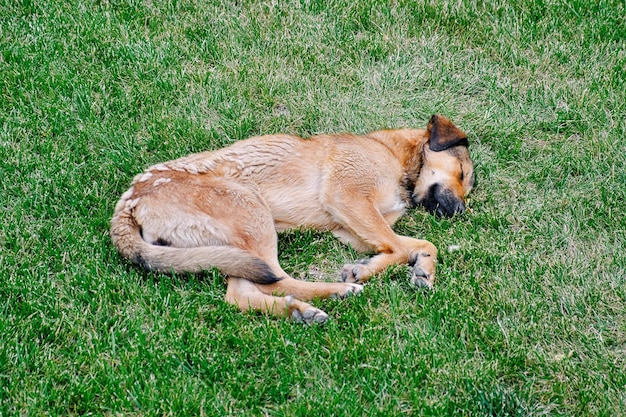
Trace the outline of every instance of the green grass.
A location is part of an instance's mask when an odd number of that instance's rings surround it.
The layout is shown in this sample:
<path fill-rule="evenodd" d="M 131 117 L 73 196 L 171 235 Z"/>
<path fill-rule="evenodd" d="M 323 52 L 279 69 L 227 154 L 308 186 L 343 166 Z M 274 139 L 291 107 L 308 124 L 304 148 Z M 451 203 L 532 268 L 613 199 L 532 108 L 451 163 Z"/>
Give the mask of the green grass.
<path fill-rule="evenodd" d="M 400 415 L 481 416 L 616 416 L 626 414 L 626 149 L 626 8 L 621 0 L 407 1 L 311 0 L 276 2 L 188 0 L 103 1 L 0 1 L 0 415 L 158 415 L 381 416 Z M 366 286 L 363 296 L 341 301 L 318 301 L 333 319 L 323 327 L 309 327 L 234 310 L 223 301 L 224 279 L 218 273 L 173 277 L 145 272 L 120 259 L 109 241 L 108 226 L 114 205 L 135 174 L 149 165 L 192 152 L 219 147 L 255 134 L 287 132 L 306 136 L 317 132 L 366 131 L 386 127 L 423 126 L 433 112 L 446 114 L 469 133 L 478 182 L 470 201 L 471 213 L 449 220 L 436 219 L 417 209 L 398 223 L 397 232 L 428 238 L 441 249 L 436 290 L 428 295 L 410 288 L 407 268 L 392 268 Z M 360 257 L 327 235 L 304 231 L 287 233 L 280 241 L 281 263 L 297 278 L 333 280 L 342 264 Z"/>

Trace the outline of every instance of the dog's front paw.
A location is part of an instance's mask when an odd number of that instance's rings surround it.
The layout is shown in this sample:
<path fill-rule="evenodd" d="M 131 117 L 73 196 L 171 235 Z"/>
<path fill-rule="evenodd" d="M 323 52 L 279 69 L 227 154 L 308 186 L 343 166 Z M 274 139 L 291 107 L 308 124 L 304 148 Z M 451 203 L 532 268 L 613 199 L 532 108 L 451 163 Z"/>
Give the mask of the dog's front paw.
<path fill-rule="evenodd" d="M 419 288 L 425 288 L 430 289 L 433 287 L 435 278 L 435 257 L 428 253 L 424 252 L 415 254 L 408 264 L 413 265 L 411 276 L 411 284 L 412 284 Z"/>
<path fill-rule="evenodd" d="M 368 280 L 372 273 L 366 265 L 365 263 L 360 263 L 356 264 L 346 264 L 343 268 L 341 272 L 341 277 L 342 281 L 350 283 L 362 283 Z"/>
<path fill-rule="evenodd" d="M 411 284 L 412 284 L 419 288 L 431 289 L 433 286 L 434 279 L 433 275 L 427 273 L 424 269 L 417 265 L 413 267 L 411 277 Z"/>

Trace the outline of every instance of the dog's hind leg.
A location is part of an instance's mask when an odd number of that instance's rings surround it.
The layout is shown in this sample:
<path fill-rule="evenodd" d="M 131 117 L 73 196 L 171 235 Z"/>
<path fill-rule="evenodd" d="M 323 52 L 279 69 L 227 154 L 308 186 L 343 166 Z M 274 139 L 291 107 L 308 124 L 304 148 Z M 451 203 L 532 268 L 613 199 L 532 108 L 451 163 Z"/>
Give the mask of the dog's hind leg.
<path fill-rule="evenodd" d="M 229 277 L 226 295 L 226 301 L 244 311 L 255 311 L 281 317 L 289 317 L 299 322 L 304 322 L 308 324 L 315 323 L 323 323 L 328 319 L 328 315 L 321 310 L 316 308 L 311 305 L 299 300 L 292 295 L 284 296 L 275 296 L 266 294 L 260 290 L 254 283 L 244 279 Z"/>
<path fill-rule="evenodd" d="M 363 289 L 361 285 L 350 283 L 309 282 L 296 279 L 286 276 L 273 284 L 257 284 L 258 289 L 266 294 L 281 295 L 292 295 L 298 299 L 307 301 L 315 299 L 332 298 L 343 298 L 360 293 Z"/>

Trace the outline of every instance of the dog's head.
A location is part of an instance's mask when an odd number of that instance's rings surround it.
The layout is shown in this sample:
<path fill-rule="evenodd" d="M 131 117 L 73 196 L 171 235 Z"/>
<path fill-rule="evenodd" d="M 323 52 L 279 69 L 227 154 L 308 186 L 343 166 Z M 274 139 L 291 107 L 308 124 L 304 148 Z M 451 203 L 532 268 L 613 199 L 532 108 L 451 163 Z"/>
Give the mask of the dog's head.
<path fill-rule="evenodd" d="M 424 207 L 430 212 L 438 215 L 449 216 L 462 213 L 466 210 L 465 199 L 473 187 L 475 180 L 473 165 L 468 149 L 468 143 L 466 134 L 445 117 L 440 115 L 433 115 L 429 122 L 427 130 L 429 135 L 429 139 L 423 148 L 422 163 L 412 196 L 414 202 Z"/>

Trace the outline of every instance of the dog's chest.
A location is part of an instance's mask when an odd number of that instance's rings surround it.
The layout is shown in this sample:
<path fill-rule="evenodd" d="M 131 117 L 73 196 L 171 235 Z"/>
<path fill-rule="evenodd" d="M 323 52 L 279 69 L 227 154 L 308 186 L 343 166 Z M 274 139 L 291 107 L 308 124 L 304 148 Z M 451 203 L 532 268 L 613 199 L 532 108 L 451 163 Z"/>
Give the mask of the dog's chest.
<path fill-rule="evenodd" d="M 386 193 L 384 193 L 378 203 L 378 209 L 389 225 L 393 225 L 397 220 L 400 217 L 405 213 L 408 207 L 407 201 L 402 190 L 399 188 L 394 189 L 388 189 Z"/>

